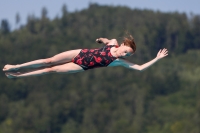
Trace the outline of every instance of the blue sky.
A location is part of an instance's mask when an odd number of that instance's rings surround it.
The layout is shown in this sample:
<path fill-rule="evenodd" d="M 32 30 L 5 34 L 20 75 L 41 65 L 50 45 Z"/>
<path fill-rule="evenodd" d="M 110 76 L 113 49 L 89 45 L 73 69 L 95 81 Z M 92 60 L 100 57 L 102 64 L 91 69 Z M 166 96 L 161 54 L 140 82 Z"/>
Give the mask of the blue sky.
<path fill-rule="evenodd" d="M 101 5 L 118 5 L 127 6 L 133 9 L 136 8 L 143 9 L 147 9 L 158 10 L 162 12 L 173 12 L 177 11 L 181 13 L 185 12 L 185 13 L 189 14 L 192 13 L 196 15 L 200 15 L 200 0 L 164 0 L 166 1 L 160 0 L 99 0 L 101 1 L 95 0 L 0 0 L 0 20 L 4 19 L 8 20 L 10 24 L 12 29 L 15 27 L 15 17 L 17 13 L 19 13 L 21 18 L 21 24 L 25 24 L 28 15 L 33 14 L 37 17 L 39 17 L 40 16 L 42 7 L 46 7 L 48 11 L 48 17 L 52 19 L 57 15 L 59 16 L 61 13 L 61 8 L 63 4 L 67 4 L 68 11 L 72 12 L 76 10 L 80 10 L 88 7 L 89 3 L 97 3 Z"/>

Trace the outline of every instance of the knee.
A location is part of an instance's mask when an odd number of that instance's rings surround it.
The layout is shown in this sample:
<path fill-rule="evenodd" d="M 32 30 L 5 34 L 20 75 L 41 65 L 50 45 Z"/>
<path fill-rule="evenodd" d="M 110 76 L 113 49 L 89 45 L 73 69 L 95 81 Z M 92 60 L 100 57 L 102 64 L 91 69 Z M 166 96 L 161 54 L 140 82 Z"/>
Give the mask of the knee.
<path fill-rule="evenodd" d="M 52 58 L 46 58 L 48 59 L 44 59 L 44 64 L 52 64 L 53 62 Z"/>
<path fill-rule="evenodd" d="M 45 69 L 44 73 L 50 73 L 57 72 L 57 70 L 53 67 L 49 68 L 45 68 Z"/>

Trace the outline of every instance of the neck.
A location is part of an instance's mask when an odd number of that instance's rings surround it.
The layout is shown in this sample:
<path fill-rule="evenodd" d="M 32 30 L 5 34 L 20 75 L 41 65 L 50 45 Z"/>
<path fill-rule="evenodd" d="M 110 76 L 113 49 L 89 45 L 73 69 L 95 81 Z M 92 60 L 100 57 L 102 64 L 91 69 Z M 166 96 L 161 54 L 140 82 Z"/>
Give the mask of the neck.
<path fill-rule="evenodd" d="M 114 52 L 114 53 L 117 58 L 119 57 L 117 51 L 118 53 L 118 48 L 115 48 L 113 52 Z"/>

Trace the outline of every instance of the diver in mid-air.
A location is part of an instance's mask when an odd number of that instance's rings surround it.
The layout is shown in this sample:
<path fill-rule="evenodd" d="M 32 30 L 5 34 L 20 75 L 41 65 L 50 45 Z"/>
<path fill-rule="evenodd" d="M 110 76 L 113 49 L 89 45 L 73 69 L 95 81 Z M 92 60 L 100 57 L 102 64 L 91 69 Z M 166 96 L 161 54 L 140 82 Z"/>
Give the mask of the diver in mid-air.
<path fill-rule="evenodd" d="M 81 72 L 90 69 L 102 67 L 107 67 L 122 66 L 127 68 L 141 71 L 147 68 L 152 65 L 160 59 L 161 59 L 169 54 L 168 53 L 167 49 L 160 49 L 160 50 L 157 55 L 154 59 L 142 65 L 138 65 L 130 62 L 125 59 L 125 58 L 134 54 L 136 50 L 136 45 L 134 40 L 132 36 L 131 35 L 129 36 L 124 38 L 123 42 L 119 45 L 116 39 L 112 39 L 110 40 L 106 38 L 102 38 L 96 39 L 96 42 L 105 44 L 106 45 L 101 48 L 97 49 L 79 49 L 66 51 L 58 54 L 50 58 L 36 60 L 21 64 L 15 65 L 5 65 L 3 69 L 3 70 L 8 78 L 18 78 L 25 77 L 42 75 L 52 73 L 72 73 Z M 35 70 L 31 71 L 22 73 L 18 71 L 23 68 L 38 68 Z"/>

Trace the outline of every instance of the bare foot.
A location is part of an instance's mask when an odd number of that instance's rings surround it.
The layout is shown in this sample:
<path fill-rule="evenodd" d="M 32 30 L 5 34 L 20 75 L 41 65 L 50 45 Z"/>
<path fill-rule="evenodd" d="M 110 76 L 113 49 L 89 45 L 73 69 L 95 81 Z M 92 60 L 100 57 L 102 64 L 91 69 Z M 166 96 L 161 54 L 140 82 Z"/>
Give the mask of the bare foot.
<path fill-rule="evenodd" d="M 18 70 L 20 68 L 16 68 L 16 65 L 10 65 L 8 64 L 4 66 L 3 71 L 7 71 Z"/>
<path fill-rule="evenodd" d="M 7 72 L 5 74 L 9 79 L 16 78 L 17 78 L 20 73 L 20 72 L 15 73 Z"/>

